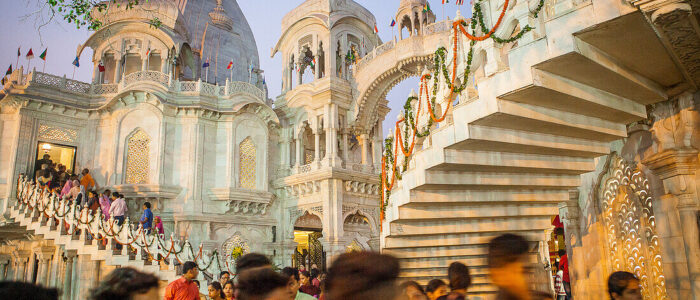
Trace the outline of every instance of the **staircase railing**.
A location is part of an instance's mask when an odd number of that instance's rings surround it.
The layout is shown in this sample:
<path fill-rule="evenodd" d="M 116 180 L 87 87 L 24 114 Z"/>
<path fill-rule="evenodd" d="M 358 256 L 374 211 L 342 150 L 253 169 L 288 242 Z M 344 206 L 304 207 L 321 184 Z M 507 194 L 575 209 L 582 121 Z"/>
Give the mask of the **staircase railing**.
<path fill-rule="evenodd" d="M 51 231 L 56 230 L 65 235 L 78 236 L 79 240 L 85 240 L 86 244 L 96 241 L 100 250 L 113 249 L 118 255 L 122 254 L 123 249 L 118 249 L 117 245 L 126 245 L 125 249 L 135 249 L 135 251 L 127 254 L 132 254 L 136 257 L 146 257 L 151 261 L 166 261 L 171 268 L 187 261 L 192 261 L 196 262 L 200 271 L 212 274 L 217 274 L 221 271 L 226 270 L 233 274 L 228 266 L 235 265 L 233 260 L 226 254 L 223 258 L 217 249 L 210 251 L 203 250 L 203 245 L 199 245 L 197 253 L 187 239 L 182 244 L 172 233 L 168 238 L 164 234 L 148 233 L 141 224 L 135 224 L 127 217 L 121 225 L 112 217 L 106 219 L 100 208 L 93 212 L 85 206 L 78 205 L 72 201 L 60 198 L 57 194 L 35 184 L 24 175 L 20 175 L 17 186 L 17 204 L 13 209 L 27 218 L 31 217 L 33 222 L 39 222 L 41 226 L 50 226 Z"/>

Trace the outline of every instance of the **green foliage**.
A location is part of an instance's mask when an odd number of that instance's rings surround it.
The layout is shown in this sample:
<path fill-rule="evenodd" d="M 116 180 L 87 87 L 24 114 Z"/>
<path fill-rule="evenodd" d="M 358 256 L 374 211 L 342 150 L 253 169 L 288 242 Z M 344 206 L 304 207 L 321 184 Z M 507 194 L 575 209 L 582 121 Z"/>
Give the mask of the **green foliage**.
<path fill-rule="evenodd" d="M 148 2 L 148 0 L 61 0 L 46 0 L 52 15 L 53 16 L 59 16 L 69 23 L 75 24 L 77 28 L 86 27 L 90 30 L 97 31 L 104 25 L 100 20 L 96 18 L 93 12 L 100 14 L 107 14 L 109 9 L 113 7 L 116 8 L 132 9 L 142 1 Z M 158 28 L 163 24 L 157 17 L 149 21 L 149 25 L 154 28 Z"/>

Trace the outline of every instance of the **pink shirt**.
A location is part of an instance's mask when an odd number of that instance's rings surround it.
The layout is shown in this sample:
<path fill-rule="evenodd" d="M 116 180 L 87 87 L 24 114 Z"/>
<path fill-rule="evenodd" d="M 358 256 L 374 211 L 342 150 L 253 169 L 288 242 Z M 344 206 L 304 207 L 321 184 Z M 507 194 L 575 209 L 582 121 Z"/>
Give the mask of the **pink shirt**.
<path fill-rule="evenodd" d="M 110 213 L 111 201 L 105 195 L 101 195 L 99 199 L 99 202 L 102 212 L 105 217 L 105 219 L 109 219 L 110 216 L 109 211 Z"/>
<path fill-rule="evenodd" d="M 113 217 L 122 216 L 124 216 L 128 209 L 126 204 L 124 198 L 119 198 L 112 202 L 109 211 L 109 215 Z"/>

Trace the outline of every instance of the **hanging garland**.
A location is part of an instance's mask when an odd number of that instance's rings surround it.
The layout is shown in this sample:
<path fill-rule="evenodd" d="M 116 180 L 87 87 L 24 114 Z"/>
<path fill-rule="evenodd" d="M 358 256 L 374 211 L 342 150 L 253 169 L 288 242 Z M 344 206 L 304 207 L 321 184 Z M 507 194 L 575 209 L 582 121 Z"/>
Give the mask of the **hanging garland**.
<path fill-rule="evenodd" d="M 443 121 L 446 117 L 453 103 L 449 100 L 443 114 L 438 118 L 435 113 L 438 88 L 441 76 L 450 91 L 447 99 L 451 99 L 453 95 L 459 94 L 467 88 L 472 64 L 474 47 L 476 43 L 490 38 L 500 44 L 515 42 L 533 29 L 530 25 L 526 25 L 515 35 L 506 39 L 498 37 L 494 34 L 501 24 L 509 5 L 509 0 L 505 0 L 503 7 L 498 19 L 493 28 L 489 29 L 486 25 L 480 0 L 473 5 L 473 18 L 469 24 L 462 18 L 458 18 L 452 23 L 453 39 L 453 56 L 450 76 L 446 58 L 447 52 L 446 47 L 439 47 L 435 52 L 433 60 L 433 75 L 425 70 L 420 79 L 420 91 L 418 97 L 412 96 L 408 97 L 398 120 L 395 125 L 395 134 L 389 134 L 384 142 L 384 152 L 381 163 L 381 173 L 380 218 L 383 222 L 391 191 L 397 180 L 401 180 L 403 173 L 407 170 L 409 161 L 414 150 L 416 139 L 428 136 L 432 125 Z M 470 47 L 466 59 L 466 64 L 461 82 L 456 84 L 459 32 L 470 40 Z M 423 99 L 425 99 L 428 118 L 427 125 L 421 129 L 417 128 L 416 121 L 421 114 Z M 537 18 L 544 4 L 544 0 L 539 0 L 538 6 L 532 13 L 533 17 Z M 404 157 L 402 165 L 396 166 L 399 148 Z M 477 37 L 477 27 L 486 34 Z M 429 88 L 429 82 L 433 79 L 432 92 Z M 418 100 L 415 112 L 412 102 Z M 465 28 L 469 26 L 470 32 Z"/>

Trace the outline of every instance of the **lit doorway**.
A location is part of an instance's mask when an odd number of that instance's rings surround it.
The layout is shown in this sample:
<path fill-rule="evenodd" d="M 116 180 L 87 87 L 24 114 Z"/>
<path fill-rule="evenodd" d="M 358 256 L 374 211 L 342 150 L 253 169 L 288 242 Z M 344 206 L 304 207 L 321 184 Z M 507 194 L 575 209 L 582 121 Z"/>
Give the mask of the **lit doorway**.
<path fill-rule="evenodd" d="M 299 217 L 295 223 L 294 232 L 294 240 L 297 244 L 292 259 L 292 266 L 296 268 L 303 268 L 310 271 L 314 266 L 322 271 L 326 271 L 326 254 L 320 241 L 322 234 L 322 226 L 321 219 L 317 216 L 310 214 L 307 211 L 303 216 Z"/>
<path fill-rule="evenodd" d="M 66 172 L 70 173 L 74 173 L 76 152 L 76 147 L 44 142 L 39 142 L 37 146 L 37 154 L 35 162 L 35 171 L 41 169 L 41 165 L 48 162 L 43 158 L 47 155 L 52 164 L 60 165 L 59 164 L 66 166 Z"/>

